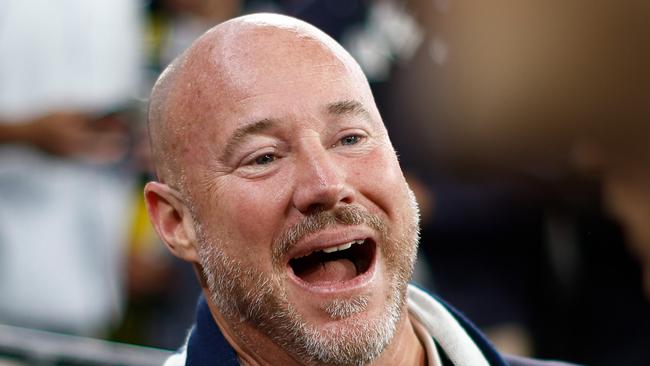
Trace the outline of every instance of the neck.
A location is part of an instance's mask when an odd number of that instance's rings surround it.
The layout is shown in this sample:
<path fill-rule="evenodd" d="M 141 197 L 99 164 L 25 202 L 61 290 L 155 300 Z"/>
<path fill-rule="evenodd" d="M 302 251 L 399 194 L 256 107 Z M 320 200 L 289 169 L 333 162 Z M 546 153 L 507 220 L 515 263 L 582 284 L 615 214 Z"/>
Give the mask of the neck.
<path fill-rule="evenodd" d="M 273 342 L 265 335 L 245 321 L 239 322 L 230 321 L 223 316 L 209 298 L 206 292 L 206 297 L 213 318 L 226 339 L 236 352 L 242 365 L 269 366 L 277 365 L 298 366 L 305 364 L 298 361 L 278 345 Z M 381 355 L 370 364 L 374 366 L 403 365 L 414 366 L 421 366 L 426 365 L 426 353 L 415 332 L 405 308 L 404 313 L 399 322 L 394 338 Z"/>
<path fill-rule="evenodd" d="M 425 349 L 416 334 L 408 313 L 405 308 L 395 335 L 393 339 L 378 359 L 371 363 L 372 366 L 407 365 L 412 366 L 422 366 L 427 365 L 426 354 Z"/>
<path fill-rule="evenodd" d="M 226 340 L 235 351 L 239 359 L 241 365 L 270 366 L 278 365 L 297 366 L 302 365 L 287 353 L 256 328 L 247 322 L 228 319 L 222 315 L 214 303 L 210 299 L 208 290 L 204 289 L 204 295 L 207 301 L 210 311 L 215 322 Z"/>

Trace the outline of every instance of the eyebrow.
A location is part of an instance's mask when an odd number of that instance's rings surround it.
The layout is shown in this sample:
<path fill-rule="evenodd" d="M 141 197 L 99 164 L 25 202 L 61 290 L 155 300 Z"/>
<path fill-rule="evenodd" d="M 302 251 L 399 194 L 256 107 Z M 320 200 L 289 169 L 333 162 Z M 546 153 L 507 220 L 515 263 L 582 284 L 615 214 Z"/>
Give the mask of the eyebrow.
<path fill-rule="evenodd" d="M 265 118 L 261 120 L 247 124 L 241 127 L 236 129 L 231 136 L 226 144 L 223 155 L 221 160 L 224 162 L 228 162 L 230 159 L 237 145 L 241 143 L 247 136 L 267 130 L 276 125 L 277 121 L 272 119 Z"/>
<path fill-rule="evenodd" d="M 365 109 L 361 103 L 355 100 L 346 100 L 332 103 L 327 105 L 326 108 L 328 114 L 337 115 L 361 115 L 370 120 L 370 113 Z"/>

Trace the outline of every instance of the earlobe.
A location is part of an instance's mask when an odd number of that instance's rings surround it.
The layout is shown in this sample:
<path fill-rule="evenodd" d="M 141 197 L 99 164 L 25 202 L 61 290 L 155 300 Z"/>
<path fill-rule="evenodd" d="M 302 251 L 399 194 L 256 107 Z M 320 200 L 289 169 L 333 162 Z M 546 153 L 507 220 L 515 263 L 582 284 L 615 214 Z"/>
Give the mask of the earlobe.
<path fill-rule="evenodd" d="M 196 249 L 196 235 L 192 216 L 188 208 L 181 198 L 178 192 L 164 183 L 154 182 L 150 182 L 145 185 L 144 192 L 145 199 L 150 219 L 161 240 L 165 243 L 169 250 L 177 257 L 186 261 L 194 263 L 198 263 L 198 257 Z"/>

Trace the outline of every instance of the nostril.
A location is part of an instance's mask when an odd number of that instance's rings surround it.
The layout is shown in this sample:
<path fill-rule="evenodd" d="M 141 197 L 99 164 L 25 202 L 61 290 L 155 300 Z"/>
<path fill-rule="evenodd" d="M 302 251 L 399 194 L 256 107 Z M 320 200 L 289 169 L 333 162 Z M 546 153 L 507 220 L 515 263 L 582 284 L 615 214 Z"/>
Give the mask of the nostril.
<path fill-rule="evenodd" d="M 344 196 L 343 197 L 340 201 L 346 204 L 352 204 L 354 200 L 353 201 L 353 196 L 352 194 L 348 194 Z"/>
<path fill-rule="evenodd" d="M 302 213 L 306 215 L 314 215 L 319 213 L 320 212 L 327 211 L 327 206 L 321 203 L 314 203 L 310 205 L 304 210 L 302 210 Z"/>

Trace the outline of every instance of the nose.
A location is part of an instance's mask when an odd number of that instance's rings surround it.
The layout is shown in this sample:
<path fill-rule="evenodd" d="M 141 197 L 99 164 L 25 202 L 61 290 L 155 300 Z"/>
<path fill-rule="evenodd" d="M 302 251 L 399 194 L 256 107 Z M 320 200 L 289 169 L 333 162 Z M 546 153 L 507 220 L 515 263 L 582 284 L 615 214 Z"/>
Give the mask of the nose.
<path fill-rule="evenodd" d="M 334 155 L 321 146 L 319 146 L 304 154 L 296 168 L 296 180 L 292 198 L 294 207 L 304 214 L 309 214 L 319 210 L 327 210 L 332 208 L 341 203 L 349 204 L 353 202 L 354 198 L 354 191 L 350 185 L 346 182 L 346 176 L 345 167 L 337 161 Z"/>

